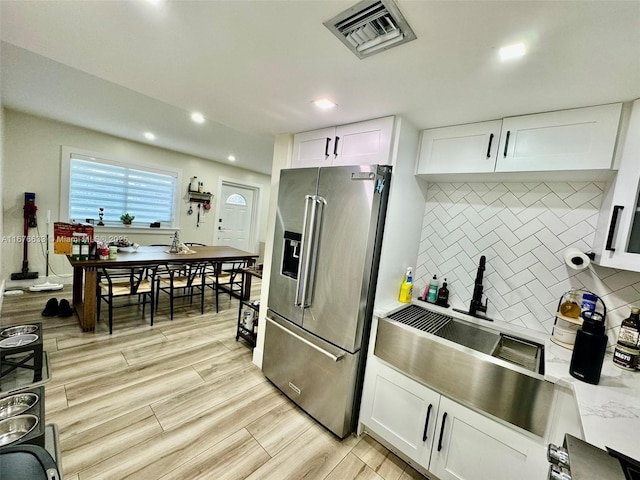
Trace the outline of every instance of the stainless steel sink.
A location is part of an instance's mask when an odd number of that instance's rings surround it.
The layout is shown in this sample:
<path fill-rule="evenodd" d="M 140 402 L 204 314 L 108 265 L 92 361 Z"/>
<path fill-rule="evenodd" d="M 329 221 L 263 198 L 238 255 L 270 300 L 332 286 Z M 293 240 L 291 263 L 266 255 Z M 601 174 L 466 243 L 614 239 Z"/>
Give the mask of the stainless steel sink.
<path fill-rule="evenodd" d="M 435 335 L 453 342 L 467 347 L 485 354 L 492 355 L 501 341 L 501 337 L 499 333 L 487 330 L 474 325 L 452 319 L 436 331 Z"/>
<path fill-rule="evenodd" d="M 543 346 L 509 335 L 501 334 L 499 342 L 491 354 L 494 357 L 502 359 L 521 366 L 529 370 L 539 373 L 543 373 Z"/>
<path fill-rule="evenodd" d="M 526 352 L 526 348 L 505 335 L 497 334 L 497 344 L 490 353 L 507 361 L 497 362 L 491 356 L 457 348 L 451 343 L 421 332 L 390 318 L 381 318 L 378 323 L 374 348 L 374 355 L 430 388 L 466 406 L 487 413 L 542 437 L 547 426 L 553 398 L 554 386 L 537 373 L 513 366 L 513 360 L 507 351 Z M 473 325 L 470 330 L 458 326 L 456 321 L 451 331 L 465 335 L 473 335 Z M 484 330 L 478 326 L 477 331 Z M 464 337 L 458 336 L 458 341 Z"/>
<path fill-rule="evenodd" d="M 543 346 L 514 336 L 503 334 L 496 330 L 455 319 L 453 317 L 428 310 L 417 305 L 412 304 L 392 314 L 388 318 L 410 326 L 480 352 L 525 368 L 536 373 L 543 373 Z"/>

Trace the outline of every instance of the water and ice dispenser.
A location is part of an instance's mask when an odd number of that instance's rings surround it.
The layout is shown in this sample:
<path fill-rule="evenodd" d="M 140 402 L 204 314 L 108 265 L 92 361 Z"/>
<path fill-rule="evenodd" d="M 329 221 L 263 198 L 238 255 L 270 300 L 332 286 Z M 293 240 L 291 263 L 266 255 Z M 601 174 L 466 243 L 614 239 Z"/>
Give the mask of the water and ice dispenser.
<path fill-rule="evenodd" d="M 293 279 L 297 279 L 298 275 L 298 270 L 300 258 L 300 250 L 302 237 L 301 234 L 295 232 L 285 231 L 284 234 L 284 246 L 282 266 L 282 274 Z"/>

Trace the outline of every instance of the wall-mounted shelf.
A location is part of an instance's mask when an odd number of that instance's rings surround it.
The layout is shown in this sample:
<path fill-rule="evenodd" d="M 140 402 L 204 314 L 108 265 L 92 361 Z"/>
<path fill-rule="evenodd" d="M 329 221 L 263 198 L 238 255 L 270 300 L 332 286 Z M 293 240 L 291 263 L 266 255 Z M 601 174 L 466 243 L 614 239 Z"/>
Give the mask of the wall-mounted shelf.
<path fill-rule="evenodd" d="M 192 191 L 188 191 L 188 197 L 189 197 L 188 201 L 193 203 L 210 204 L 213 196 L 211 193 L 204 193 Z"/>

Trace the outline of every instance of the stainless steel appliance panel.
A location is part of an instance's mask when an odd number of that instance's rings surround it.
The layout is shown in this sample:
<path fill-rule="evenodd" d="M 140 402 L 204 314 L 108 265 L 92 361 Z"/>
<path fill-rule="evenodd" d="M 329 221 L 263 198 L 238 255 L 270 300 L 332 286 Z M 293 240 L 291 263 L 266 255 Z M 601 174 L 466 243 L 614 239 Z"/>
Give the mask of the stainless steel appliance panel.
<path fill-rule="evenodd" d="M 298 283 L 296 265 L 283 266 L 286 248 L 290 260 L 299 261 L 301 241 L 296 245 L 296 238 L 302 237 L 307 195 L 315 194 L 317 188 L 318 168 L 281 170 L 274 238 L 274 243 L 268 303 L 269 307 L 279 314 L 297 324 L 302 325 L 303 309 L 296 305 L 296 299 Z"/>
<path fill-rule="evenodd" d="M 263 372 L 283 393 L 340 438 L 351 432 L 354 413 L 354 391 L 353 386 L 357 373 L 359 353 L 351 354 L 317 338 L 270 311 L 267 312 L 263 364 Z"/>
<path fill-rule="evenodd" d="M 348 351 L 355 352 L 360 348 L 365 314 L 366 301 L 371 281 L 372 261 L 381 195 L 375 190 L 378 181 L 377 166 L 350 166 L 344 167 L 320 168 L 317 194 L 319 198 L 316 217 L 317 241 L 315 262 L 311 263 L 310 283 L 308 287 L 312 293 L 307 296 L 307 306 L 303 319 L 303 328 Z"/>

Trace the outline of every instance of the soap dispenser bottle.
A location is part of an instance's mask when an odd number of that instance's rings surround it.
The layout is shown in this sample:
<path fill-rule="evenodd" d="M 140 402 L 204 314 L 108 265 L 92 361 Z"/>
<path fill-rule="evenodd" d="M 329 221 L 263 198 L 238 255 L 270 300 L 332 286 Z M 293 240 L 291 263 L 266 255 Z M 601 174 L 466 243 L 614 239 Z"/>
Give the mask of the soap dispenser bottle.
<path fill-rule="evenodd" d="M 412 269 L 409 267 L 406 272 L 405 277 L 401 285 L 399 297 L 399 301 L 403 303 L 410 303 L 412 299 L 413 282 L 412 277 Z"/>
<path fill-rule="evenodd" d="M 427 302 L 434 303 L 436 303 L 438 294 L 439 284 L 439 280 L 438 282 L 437 277 L 434 273 L 432 280 L 430 281 L 427 296 Z"/>
<path fill-rule="evenodd" d="M 449 307 L 448 300 L 449 295 L 449 291 L 447 287 L 447 281 L 445 277 L 442 287 L 438 290 L 438 292 L 436 302 L 437 305 L 445 307 Z"/>

